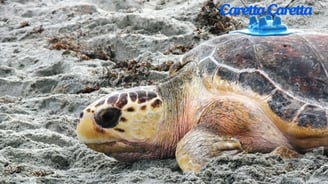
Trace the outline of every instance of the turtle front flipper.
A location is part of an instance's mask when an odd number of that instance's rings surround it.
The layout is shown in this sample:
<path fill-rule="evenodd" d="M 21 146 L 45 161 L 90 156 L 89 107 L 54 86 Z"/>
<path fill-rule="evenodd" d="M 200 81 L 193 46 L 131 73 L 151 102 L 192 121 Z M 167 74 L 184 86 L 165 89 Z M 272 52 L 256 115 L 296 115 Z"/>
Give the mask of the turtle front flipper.
<path fill-rule="evenodd" d="M 223 96 L 219 97 L 206 107 L 201 116 L 197 125 L 181 139 L 177 146 L 176 153 L 177 160 L 182 170 L 187 171 L 199 171 L 209 159 L 224 154 L 234 154 L 241 151 L 250 152 L 255 152 L 268 153 L 280 146 L 284 146 L 292 150 L 293 148 L 285 136 L 275 125 L 270 117 L 263 111 L 260 103 L 245 97 L 235 95 L 233 96 Z"/>
<path fill-rule="evenodd" d="M 196 127 L 185 135 L 180 141 L 177 145 L 176 154 L 176 159 L 180 167 L 184 171 L 188 171 L 199 172 L 202 167 L 212 158 L 218 156 L 226 154 L 236 154 L 242 150 L 239 140 L 234 138 L 222 137 L 202 127 Z"/>
<path fill-rule="evenodd" d="M 280 156 L 282 158 L 286 159 L 295 158 L 301 155 L 297 152 L 293 150 L 288 148 L 289 147 L 284 146 L 280 146 L 276 148 L 271 152 L 271 154 Z"/>

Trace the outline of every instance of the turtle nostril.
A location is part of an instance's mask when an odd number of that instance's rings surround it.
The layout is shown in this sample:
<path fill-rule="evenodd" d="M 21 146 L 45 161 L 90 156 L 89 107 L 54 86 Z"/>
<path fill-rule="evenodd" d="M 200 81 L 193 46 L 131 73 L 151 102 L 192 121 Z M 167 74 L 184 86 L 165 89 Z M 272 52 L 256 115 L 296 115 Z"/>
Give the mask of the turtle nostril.
<path fill-rule="evenodd" d="M 107 108 L 109 109 L 104 109 L 95 114 L 95 122 L 100 126 L 104 128 L 111 128 L 115 127 L 118 123 L 118 121 L 121 115 L 121 110 L 116 108 Z"/>
<path fill-rule="evenodd" d="M 83 116 L 83 112 L 81 112 L 79 117 L 82 118 Z"/>

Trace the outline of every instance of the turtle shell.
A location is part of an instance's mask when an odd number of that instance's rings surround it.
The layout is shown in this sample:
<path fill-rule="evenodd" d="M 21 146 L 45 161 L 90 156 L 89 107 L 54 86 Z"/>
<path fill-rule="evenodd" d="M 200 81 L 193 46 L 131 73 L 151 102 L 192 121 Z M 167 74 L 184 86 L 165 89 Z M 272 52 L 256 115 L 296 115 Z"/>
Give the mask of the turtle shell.
<path fill-rule="evenodd" d="M 206 42 L 194 49 L 183 58 L 182 62 L 196 61 L 200 72 L 203 77 L 209 76 L 212 80 L 216 77 L 245 89 L 252 91 L 259 95 L 268 97 L 265 102 L 269 107 L 271 111 L 287 123 L 292 123 L 298 127 L 307 127 L 313 129 L 324 129 L 328 128 L 328 60 L 328 34 L 316 33 L 298 33 L 281 36 L 254 36 L 237 33 L 233 33 L 218 37 Z"/>

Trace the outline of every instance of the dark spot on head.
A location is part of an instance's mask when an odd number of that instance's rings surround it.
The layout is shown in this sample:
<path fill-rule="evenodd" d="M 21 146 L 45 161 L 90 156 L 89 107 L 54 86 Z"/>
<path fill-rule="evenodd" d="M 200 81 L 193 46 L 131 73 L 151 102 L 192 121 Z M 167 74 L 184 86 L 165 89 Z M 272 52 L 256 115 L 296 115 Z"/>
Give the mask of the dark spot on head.
<path fill-rule="evenodd" d="M 83 116 L 83 112 L 81 112 L 79 117 L 82 118 Z"/>
<path fill-rule="evenodd" d="M 156 98 L 157 96 L 157 94 L 155 92 L 151 91 L 137 91 L 138 101 L 138 103 L 143 103 L 152 99 Z"/>
<path fill-rule="evenodd" d="M 148 95 L 148 99 L 152 99 L 157 97 L 157 94 L 155 92 L 151 91 L 149 91 L 147 97 Z"/>
<path fill-rule="evenodd" d="M 129 96 L 131 100 L 131 101 L 135 102 L 138 97 L 137 93 L 135 92 L 131 92 L 130 91 Z"/>
<path fill-rule="evenodd" d="M 116 107 L 120 108 L 124 107 L 127 103 L 128 102 L 127 98 L 127 94 L 125 93 L 123 93 L 119 95 L 119 99 L 115 104 Z"/>
<path fill-rule="evenodd" d="M 122 133 L 126 131 L 125 130 L 120 128 L 114 128 L 114 130 Z"/>
<path fill-rule="evenodd" d="M 140 109 L 142 110 L 146 110 L 147 106 L 146 105 L 142 105 Z"/>
<path fill-rule="evenodd" d="M 121 113 L 120 109 L 114 108 L 107 108 L 102 110 L 96 114 L 95 115 L 95 122 L 100 126 L 103 128 L 111 128 L 115 127 L 118 123 L 118 119 L 120 118 L 121 114 Z"/>
<path fill-rule="evenodd" d="M 132 107 L 130 107 L 126 109 L 128 112 L 134 112 L 136 110 Z"/>
<path fill-rule="evenodd" d="M 157 99 L 153 102 L 152 102 L 151 106 L 154 108 L 160 107 L 162 103 L 163 102 L 159 99 Z"/>
<path fill-rule="evenodd" d="M 94 113 L 94 110 L 91 110 L 91 113 Z"/>
<path fill-rule="evenodd" d="M 128 120 L 124 117 L 121 117 L 120 120 L 122 122 L 126 122 Z"/>
<path fill-rule="evenodd" d="M 137 92 L 138 96 L 138 103 L 143 103 L 147 100 L 146 93 L 145 91 L 139 91 Z"/>
<path fill-rule="evenodd" d="M 95 107 L 97 107 L 104 104 L 105 102 L 105 100 L 101 100 L 100 102 L 95 105 Z"/>
<path fill-rule="evenodd" d="M 90 108 L 86 109 L 86 110 L 89 114 L 91 110 L 90 109 Z"/>
<path fill-rule="evenodd" d="M 112 104 L 116 103 L 117 99 L 118 99 L 118 95 L 116 95 L 109 97 L 107 100 L 107 104 Z"/>

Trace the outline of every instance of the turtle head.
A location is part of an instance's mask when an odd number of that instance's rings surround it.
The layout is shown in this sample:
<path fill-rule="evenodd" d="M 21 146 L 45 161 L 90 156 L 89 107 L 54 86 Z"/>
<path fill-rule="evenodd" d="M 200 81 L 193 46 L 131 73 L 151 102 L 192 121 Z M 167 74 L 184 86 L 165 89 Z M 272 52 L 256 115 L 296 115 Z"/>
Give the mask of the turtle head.
<path fill-rule="evenodd" d="M 154 85 L 148 87 L 140 88 L 133 88 L 117 92 L 100 99 L 86 107 L 80 115 L 80 121 L 77 126 L 77 135 L 80 141 L 92 149 L 112 156 L 118 160 L 125 161 L 133 161 L 141 159 L 153 158 L 157 157 L 154 150 L 157 144 L 154 141 L 160 126 L 164 119 L 163 102 Z"/>

